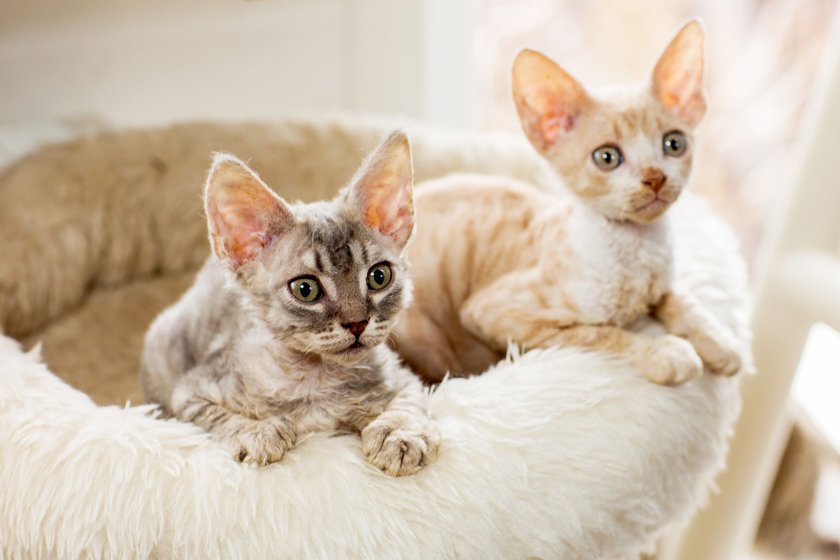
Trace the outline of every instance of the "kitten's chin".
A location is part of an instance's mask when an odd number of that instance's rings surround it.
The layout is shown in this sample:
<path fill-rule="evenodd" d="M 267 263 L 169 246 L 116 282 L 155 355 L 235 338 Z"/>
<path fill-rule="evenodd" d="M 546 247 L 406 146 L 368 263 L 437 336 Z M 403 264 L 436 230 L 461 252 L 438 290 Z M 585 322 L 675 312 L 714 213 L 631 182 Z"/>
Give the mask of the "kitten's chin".
<path fill-rule="evenodd" d="M 625 221 L 630 221 L 641 224 L 649 224 L 657 220 L 666 213 L 674 201 L 664 198 L 655 197 L 652 199 L 636 205 L 629 210 L 625 210 L 622 214 L 621 219 Z"/>
<path fill-rule="evenodd" d="M 630 219 L 639 223 L 648 224 L 660 218 L 670 208 L 671 203 L 660 199 L 656 199 L 634 210 L 631 215 Z"/>
<path fill-rule="evenodd" d="M 354 343 L 354 344 L 342 350 L 334 352 L 326 353 L 322 355 L 324 359 L 330 361 L 343 365 L 351 365 L 356 363 L 365 358 L 370 352 L 372 348 L 369 346 L 363 345 L 359 343 Z"/>

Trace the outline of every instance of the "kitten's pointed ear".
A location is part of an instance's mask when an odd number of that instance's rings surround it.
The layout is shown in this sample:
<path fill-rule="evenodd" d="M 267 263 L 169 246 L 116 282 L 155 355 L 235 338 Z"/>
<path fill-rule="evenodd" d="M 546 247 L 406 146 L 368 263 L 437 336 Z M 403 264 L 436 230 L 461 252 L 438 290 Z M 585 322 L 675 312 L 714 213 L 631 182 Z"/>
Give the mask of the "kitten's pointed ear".
<path fill-rule="evenodd" d="M 693 127 L 699 123 L 706 111 L 706 102 L 703 89 L 704 53 L 704 32 L 702 24 L 698 18 L 694 18 L 682 27 L 664 50 L 653 71 L 652 82 L 653 94 L 667 109 Z"/>
<path fill-rule="evenodd" d="M 270 190 L 243 162 L 228 154 L 216 154 L 205 187 L 205 207 L 211 244 L 215 255 L 235 268 L 255 258 L 279 236 L 294 224 L 293 215 L 282 199 Z"/>
<path fill-rule="evenodd" d="M 571 131 L 577 118 L 589 105 L 590 99 L 582 85 L 550 59 L 537 51 L 526 49 L 519 52 L 514 62 L 512 74 L 512 93 L 523 128 L 528 138 L 539 151 L 544 151 L 564 134 Z"/>
<path fill-rule="evenodd" d="M 392 239 L 400 249 L 405 247 L 414 229 L 413 178 L 411 148 L 407 137 L 402 131 L 395 131 L 388 136 L 366 160 L 347 192 L 346 202 L 351 213 L 368 227 Z"/>

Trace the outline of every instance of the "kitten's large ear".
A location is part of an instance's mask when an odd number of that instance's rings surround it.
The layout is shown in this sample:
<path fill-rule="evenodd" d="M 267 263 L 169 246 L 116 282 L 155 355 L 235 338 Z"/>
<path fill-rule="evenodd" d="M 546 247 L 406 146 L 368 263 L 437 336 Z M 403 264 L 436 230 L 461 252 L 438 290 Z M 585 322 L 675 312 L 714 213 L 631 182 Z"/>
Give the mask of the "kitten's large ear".
<path fill-rule="evenodd" d="M 205 208 L 211 245 L 216 256 L 230 264 L 235 268 L 255 258 L 278 236 L 293 225 L 294 219 L 291 212 L 284 202 L 263 183 L 255 173 L 234 156 L 226 154 L 216 154 L 208 176 L 205 188 Z"/>
<path fill-rule="evenodd" d="M 519 52 L 514 62 L 512 74 L 512 93 L 524 131 L 531 142 L 540 151 L 544 151 L 565 133 L 571 131 L 577 118 L 589 105 L 590 99 L 582 85 L 550 59 L 535 50 L 525 49 Z"/>
<path fill-rule="evenodd" d="M 703 90 L 704 50 L 704 33 L 701 21 L 695 18 L 684 25 L 667 46 L 653 70 L 652 82 L 653 94 L 665 107 L 692 127 L 698 125 L 706 110 L 706 102 Z"/>
<path fill-rule="evenodd" d="M 402 131 L 395 131 L 388 136 L 367 159 L 360 169 L 347 192 L 345 202 L 351 212 L 368 227 L 392 239 L 401 249 L 405 247 L 414 229 L 413 176 L 411 149 L 407 136 Z"/>

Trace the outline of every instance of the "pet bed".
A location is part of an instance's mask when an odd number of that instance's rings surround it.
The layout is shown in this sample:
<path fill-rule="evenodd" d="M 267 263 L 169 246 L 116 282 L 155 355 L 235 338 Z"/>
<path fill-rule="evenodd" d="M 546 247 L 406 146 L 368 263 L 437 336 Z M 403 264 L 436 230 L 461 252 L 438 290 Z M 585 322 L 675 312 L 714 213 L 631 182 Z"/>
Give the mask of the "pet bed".
<path fill-rule="evenodd" d="M 348 179 L 363 154 L 389 128 L 381 123 L 343 120 L 271 124 L 190 124 L 159 130 L 111 133 L 42 149 L 0 172 L 0 227 L 6 257 L 0 265 L 0 326 L 25 344 L 44 343 L 26 352 L 14 338 L 0 337 L 0 549 L 4 558 L 624 558 L 648 550 L 667 530 L 686 521 L 704 500 L 725 460 L 728 436 L 739 407 L 738 380 L 704 375 L 679 387 L 656 387 L 623 363 L 604 355 L 563 348 L 515 355 L 479 377 L 446 380 L 431 396 L 431 408 L 443 434 L 439 460 L 413 477 L 390 478 L 364 462 L 358 436 L 310 436 L 278 463 L 261 469 L 237 463 L 195 426 L 156 418 L 149 405 L 101 405 L 138 399 L 136 372 L 141 336 L 153 314 L 176 298 L 208 251 L 198 196 L 211 149 L 227 149 L 248 160 L 282 196 L 309 200 L 326 196 Z M 672 210 L 677 232 L 677 284 L 692 290 L 739 337 L 745 362 L 750 363 L 745 270 L 732 234 L 698 198 L 688 195 Z M 409 127 L 419 180 L 457 171 L 503 173 L 553 188 L 543 165 L 520 138 L 464 136 Z M 660 328 L 646 320 L 639 329 Z"/>

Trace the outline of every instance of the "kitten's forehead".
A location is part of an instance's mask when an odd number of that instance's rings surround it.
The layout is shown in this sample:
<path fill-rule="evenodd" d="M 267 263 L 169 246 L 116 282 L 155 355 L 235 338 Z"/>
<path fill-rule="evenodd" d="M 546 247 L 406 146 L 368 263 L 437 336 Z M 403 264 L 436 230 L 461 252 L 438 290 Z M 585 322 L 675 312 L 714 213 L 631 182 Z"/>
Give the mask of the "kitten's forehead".
<path fill-rule="evenodd" d="M 335 282 L 341 282 L 350 277 L 357 279 L 359 270 L 379 261 L 398 262 L 402 256 L 390 239 L 375 232 L 344 212 L 340 200 L 305 204 L 299 203 L 293 207 L 295 224 L 287 237 L 279 242 L 268 266 L 277 281 L 287 282 L 292 276 L 313 275 Z"/>
<path fill-rule="evenodd" d="M 615 142 L 640 136 L 651 138 L 656 138 L 665 132 L 679 127 L 679 123 L 669 116 L 650 95 L 643 95 L 637 94 L 632 96 L 598 100 L 597 110 L 592 112 L 590 125 L 604 135 L 610 138 Z"/>
<path fill-rule="evenodd" d="M 308 216 L 300 225 L 301 233 L 312 256 L 314 268 L 322 273 L 333 274 L 346 274 L 359 264 L 354 257 L 354 250 L 365 252 L 365 241 L 366 233 L 361 225 L 334 214 L 318 214 Z M 366 256 L 362 254 L 362 260 L 366 260 Z"/>
<path fill-rule="evenodd" d="M 605 88 L 593 95 L 597 108 L 591 113 L 601 127 L 607 125 L 611 134 L 618 140 L 629 137 L 638 136 L 654 137 L 671 130 L 678 129 L 690 135 L 692 128 L 684 124 L 674 115 L 665 109 L 653 95 L 649 84 L 642 83 L 628 86 Z"/>

